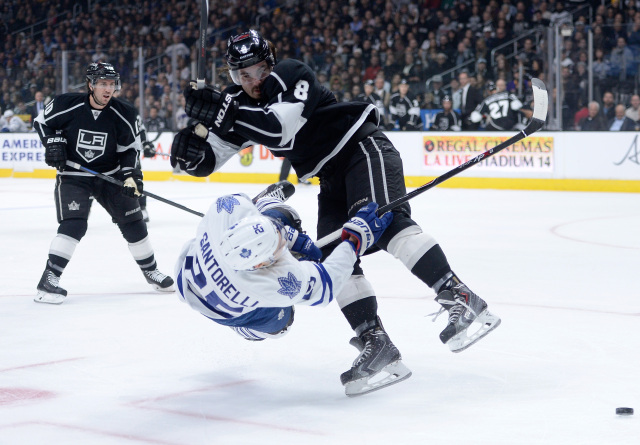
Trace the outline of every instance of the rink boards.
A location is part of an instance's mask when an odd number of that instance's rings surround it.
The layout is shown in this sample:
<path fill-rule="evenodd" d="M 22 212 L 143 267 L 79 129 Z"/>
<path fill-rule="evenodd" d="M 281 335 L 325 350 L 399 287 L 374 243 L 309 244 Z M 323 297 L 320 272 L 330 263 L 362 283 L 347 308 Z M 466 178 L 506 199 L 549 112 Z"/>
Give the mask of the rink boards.
<path fill-rule="evenodd" d="M 637 132 L 539 132 L 505 149 L 443 183 L 439 187 L 545 190 L 640 192 L 640 152 Z M 516 134 L 512 132 L 386 132 L 403 159 L 407 187 L 417 187 L 465 162 L 470 160 Z M 150 134 L 149 138 L 154 144 L 158 153 L 154 158 L 143 158 L 142 163 L 145 180 L 177 180 L 252 183 L 269 183 L 275 180 L 280 171 L 281 159 L 273 156 L 265 146 L 259 145 L 247 148 L 226 163 L 221 170 L 206 178 L 195 178 L 172 171 L 168 158 L 173 137 L 172 133 Z M 0 133 L 0 177 L 54 178 L 56 172 L 44 164 L 44 150 L 36 133 Z M 292 173 L 289 180 L 296 181 Z"/>

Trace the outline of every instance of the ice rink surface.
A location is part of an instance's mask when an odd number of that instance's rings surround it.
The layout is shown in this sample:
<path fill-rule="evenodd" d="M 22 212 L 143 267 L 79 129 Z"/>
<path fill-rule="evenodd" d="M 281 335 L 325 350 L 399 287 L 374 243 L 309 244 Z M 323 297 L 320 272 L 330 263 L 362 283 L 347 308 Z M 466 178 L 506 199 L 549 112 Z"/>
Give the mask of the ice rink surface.
<path fill-rule="evenodd" d="M 338 379 L 358 354 L 347 342 L 353 333 L 335 303 L 326 308 L 299 307 L 291 334 L 277 341 L 249 342 L 180 303 L 176 295 L 154 293 L 133 261 L 119 231 L 102 208 L 95 202 L 86 234 L 60 281 L 70 294 L 60 307 L 32 302 L 56 228 L 52 180 L 0 179 L 0 272 L 0 444 L 121 444 L 258 444 L 262 445 L 313 444 L 640 444 L 640 195 L 632 194 L 433 189 L 411 201 L 415 220 L 440 242 L 454 270 L 502 319 L 501 327 L 461 354 L 453 354 L 437 339 L 447 320 L 444 314 L 434 322 L 427 315 L 438 310 L 435 295 L 386 252 L 365 258 L 365 271 L 378 293 L 381 319 L 414 376 L 399 384 L 361 397 L 347 398 Z M 199 217 L 150 199 L 150 234 L 161 271 L 172 274 L 175 259 L 183 243 L 194 235 Z M 253 196 L 265 186 L 182 182 L 147 182 L 148 190 L 204 213 L 215 197 L 239 190 Z M 298 209 L 309 232 L 315 234 L 317 186 L 299 186 L 290 202 Z M 635 407 L 636 416 L 615 416 L 616 406 Z"/>

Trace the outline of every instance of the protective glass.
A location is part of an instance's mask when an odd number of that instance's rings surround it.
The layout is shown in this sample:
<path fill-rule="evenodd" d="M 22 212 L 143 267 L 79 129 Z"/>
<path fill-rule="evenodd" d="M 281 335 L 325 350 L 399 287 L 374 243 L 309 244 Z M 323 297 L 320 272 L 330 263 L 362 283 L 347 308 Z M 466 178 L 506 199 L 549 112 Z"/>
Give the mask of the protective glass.
<path fill-rule="evenodd" d="M 112 89 L 115 91 L 119 91 L 121 88 L 120 79 L 99 78 L 92 81 L 91 84 L 93 88 Z"/>
<path fill-rule="evenodd" d="M 240 85 L 250 85 L 263 80 L 270 74 L 271 68 L 264 61 L 263 63 L 254 65 L 249 67 L 239 69 L 230 71 L 231 77 L 235 84 Z"/>

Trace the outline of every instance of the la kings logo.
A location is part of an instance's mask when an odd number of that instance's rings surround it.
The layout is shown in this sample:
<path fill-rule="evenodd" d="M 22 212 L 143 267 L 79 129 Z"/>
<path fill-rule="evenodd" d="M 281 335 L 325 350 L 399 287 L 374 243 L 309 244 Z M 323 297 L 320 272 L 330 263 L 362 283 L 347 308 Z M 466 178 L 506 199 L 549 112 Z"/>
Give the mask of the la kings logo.
<path fill-rule="evenodd" d="M 108 134 L 106 133 L 92 131 L 80 129 L 78 135 L 76 150 L 81 157 L 87 162 L 91 162 L 101 156 L 105 153 L 107 138 Z"/>

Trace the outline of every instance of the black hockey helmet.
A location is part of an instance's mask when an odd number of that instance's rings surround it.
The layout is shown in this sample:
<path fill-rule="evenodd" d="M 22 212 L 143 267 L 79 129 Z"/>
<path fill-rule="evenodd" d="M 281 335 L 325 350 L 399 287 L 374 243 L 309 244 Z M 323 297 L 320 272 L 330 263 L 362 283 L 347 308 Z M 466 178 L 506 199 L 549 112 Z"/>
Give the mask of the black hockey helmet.
<path fill-rule="evenodd" d="M 269 42 L 265 39 L 255 30 L 249 30 L 249 31 L 229 38 L 227 45 L 226 57 L 227 63 L 231 71 L 236 70 L 254 65 L 262 61 L 266 61 L 272 68 L 276 63 L 276 59 L 270 48 Z"/>
<path fill-rule="evenodd" d="M 486 84 L 485 89 L 487 92 L 491 92 L 497 89 L 496 84 L 492 81 L 488 81 Z"/>
<path fill-rule="evenodd" d="M 115 80 L 115 91 L 119 91 L 121 87 L 119 73 L 115 69 L 110 63 L 101 62 L 93 63 L 89 64 L 86 71 L 86 79 L 89 84 L 94 88 L 98 79 L 106 79 Z"/>

